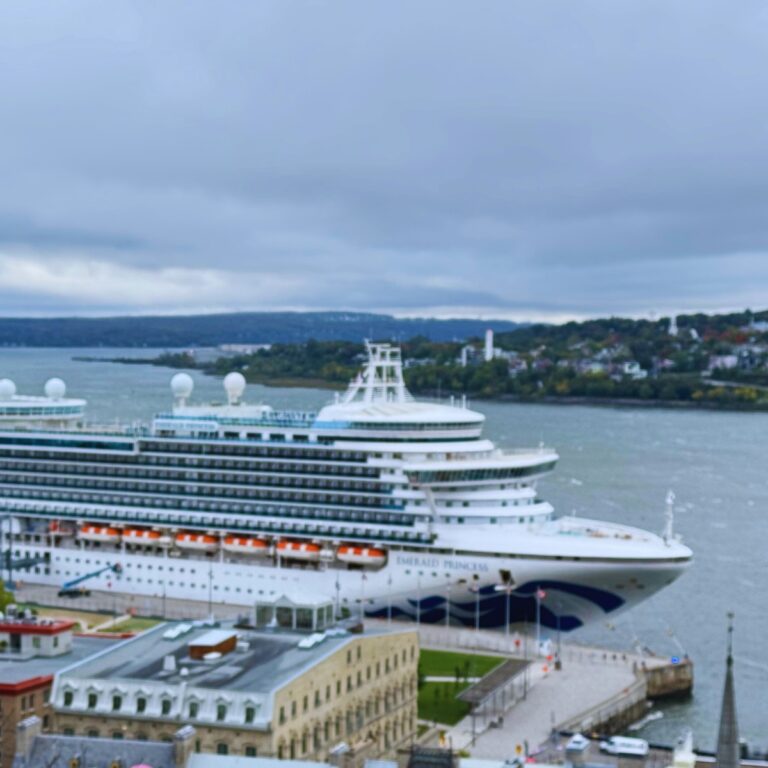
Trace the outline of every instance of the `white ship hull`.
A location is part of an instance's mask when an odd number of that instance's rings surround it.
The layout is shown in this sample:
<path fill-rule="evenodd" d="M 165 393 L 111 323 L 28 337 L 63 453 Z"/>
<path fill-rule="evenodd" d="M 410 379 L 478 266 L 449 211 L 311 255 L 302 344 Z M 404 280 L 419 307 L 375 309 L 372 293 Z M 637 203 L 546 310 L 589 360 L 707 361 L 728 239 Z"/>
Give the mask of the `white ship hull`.
<path fill-rule="evenodd" d="M 16 574 L 23 582 L 56 586 L 119 562 L 122 575 L 109 573 L 89 579 L 88 589 L 119 591 L 139 596 L 205 601 L 210 597 L 214 605 L 238 605 L 250 608 L 261 596 L 310 592 L 334 596 L 339 609 L 381 618 L 408 618 L 427 623 L 445 623 L 448 605 L 450 624 L 494 628 L 512 625 L 535 622 L 538 607 L 542 627 L 566 632 L 619 613 L 642 601 L 675 579 L 684 566 L 679 560 L 637 562 L 630 566 L 625 562 L 566 562 L 543 558 L 433 555 L 429 553 L 391 552 L 387 564 L 379 570 L 344 570 L 320 566 L 277 565 L 272 561 L 201 559 L 105 550 L 28 546 L 22 556 L 49 556 L 49 564 Z M 499 569 L 514 572 L 516 588 L 509 594 L 499 590 Z M 546 593 L 537 607 L 536 590 Z"/>

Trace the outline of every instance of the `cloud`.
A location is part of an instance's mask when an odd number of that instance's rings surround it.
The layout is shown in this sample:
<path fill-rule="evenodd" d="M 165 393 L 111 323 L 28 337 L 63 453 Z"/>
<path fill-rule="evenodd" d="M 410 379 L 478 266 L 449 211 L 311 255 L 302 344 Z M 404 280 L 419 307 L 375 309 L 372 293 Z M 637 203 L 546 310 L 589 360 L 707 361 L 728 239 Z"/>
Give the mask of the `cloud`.
<path fill-rule="evenodd" d="M 0 297 L 6 312 L 193 311 L 197 309 L 339 308 L 559 318 L 600 314 L 765 305 L 768 273 L 768 145 L 767 7 L 755 0 L 730 5 L 698 0 L 633 2 L 491 0 L 479 6 L 438 3 L 277 2 L 169 3 L 74 0 L 65 8 L 31 0 L 0 8 Z"/>

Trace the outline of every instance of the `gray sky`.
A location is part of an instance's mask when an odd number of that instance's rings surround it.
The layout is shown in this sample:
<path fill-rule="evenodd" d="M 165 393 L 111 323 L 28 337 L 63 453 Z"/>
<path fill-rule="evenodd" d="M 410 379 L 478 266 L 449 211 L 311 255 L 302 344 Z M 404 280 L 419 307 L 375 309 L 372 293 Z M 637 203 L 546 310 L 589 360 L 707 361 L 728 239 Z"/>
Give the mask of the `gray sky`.
<path fill-rule="evenodd" d="M 309 0 L 42 2 L 15 0 L 0 5 L 0 315 L 343 308 L 423 314 L 559 319 L 568 317 L 768 306 L 768 2 L 691 0 L 532 0 L 315 2 Z"/>

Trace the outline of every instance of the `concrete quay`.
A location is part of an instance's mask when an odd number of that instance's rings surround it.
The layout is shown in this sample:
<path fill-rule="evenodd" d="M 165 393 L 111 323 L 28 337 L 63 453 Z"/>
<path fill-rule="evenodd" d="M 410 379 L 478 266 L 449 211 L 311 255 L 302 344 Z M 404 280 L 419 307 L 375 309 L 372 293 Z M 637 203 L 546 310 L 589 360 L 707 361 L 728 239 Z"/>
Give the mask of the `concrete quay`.
<path fill-rule="evenodd" d="M 686 660 L 673 665 L 669 659 L 564 643 L 559 656 L 561 664 L 558 670 L 551 660 L 542 656 L 533 658 L 533 642 L 518 635 L 421 624 L 419 631 L 421 648 L 496 654 L 531 662 L 519 680 L 509 682 L 502 696 L 491 696 L 470 715 L 454 726 L 445 729 L 446 737 L 454 750 L 467 750 L 473 757 L 493 759 L 515 758 L 520 750 L 531 755 L 552 744 L 552 733 L 563 730 L 606 734 L 615 733 L 647 714 L 649 700 L 690 692 L 693 681 L 693 664 Z"/>

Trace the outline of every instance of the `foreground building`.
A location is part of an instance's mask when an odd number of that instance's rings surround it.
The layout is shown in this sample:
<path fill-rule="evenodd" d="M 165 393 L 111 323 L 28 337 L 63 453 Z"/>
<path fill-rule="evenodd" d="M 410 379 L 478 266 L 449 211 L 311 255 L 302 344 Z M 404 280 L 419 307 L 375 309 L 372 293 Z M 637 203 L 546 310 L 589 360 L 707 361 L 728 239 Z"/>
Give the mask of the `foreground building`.
<path fill-rule="evenodd" d="M 39 619 L 32 616 L 9 616 L 0 618 L 0 768 L 11 768 L 16 748 L 17 723 L 31 716 L 38 716 L 41 729 L 50 730 L 52 720 L 51 693 L 55 674 L 62 669 L 110 647 L 115 642 L 109 638 L 74 637 L 75 622 Z"/>
<path fill-rule="evenodd" d="M 211 626 L 179 622 L 159 626 L 64 671 L 56 680 L 52 697 L 56 730 L 65 735 L 173 742 L 173 733 L 185 724 L 196 727 L 194 752 L 298 759 L 325 760 L 332 750 L 344 747 L 367 759 L 393 753 L 397 747 L 410 743 L 415 733 L 418 653 L 417 633 L 411 630 L 373 631 L 357 634 L 338 628 L 312 633 L 274 625 L 269 629 L 239 629 L 229 622 Z M 279 613 L 295 626 L 304 609 L 293 610 L 283 602 Z M 319 606 L 316 615 L 325 615 L 325 607 Z"/>

